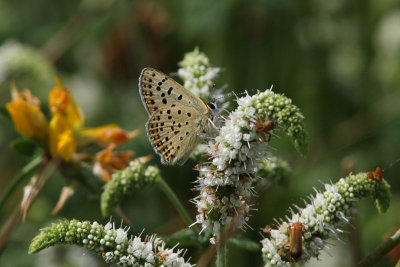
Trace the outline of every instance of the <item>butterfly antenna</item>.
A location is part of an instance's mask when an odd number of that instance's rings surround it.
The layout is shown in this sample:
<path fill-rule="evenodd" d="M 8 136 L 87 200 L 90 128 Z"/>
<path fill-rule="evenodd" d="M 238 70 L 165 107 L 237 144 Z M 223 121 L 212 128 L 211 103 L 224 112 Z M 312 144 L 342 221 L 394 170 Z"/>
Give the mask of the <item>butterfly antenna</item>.
<path fill-rule="evenodd" d="M 400 158 L 399 158 L 394 161 L 395 162 L 390 163 L 388 167 L 386 168 L 390 168 L 397 164 L 399 161 L 400 163 Z"/>
<path fill-rule="evenodd" d="M 398 158 L 389 164 L 388 165 L 388 166 L 381 170 L 384 172 L 385 172 L 385 170 L 392 168 L 392 167 L 400 162 L 400 158 Z"/>
<path fill-rule="evenodd" d="M 233 92 L 228 94 L 215 98 L 214 97 L 214 101 L 227 98 L 229 97 L 236 96 L 236 97 L 242 95 L 247 94 L 247 91 L 239 93 L 236 93 L 232 91 Z"/>

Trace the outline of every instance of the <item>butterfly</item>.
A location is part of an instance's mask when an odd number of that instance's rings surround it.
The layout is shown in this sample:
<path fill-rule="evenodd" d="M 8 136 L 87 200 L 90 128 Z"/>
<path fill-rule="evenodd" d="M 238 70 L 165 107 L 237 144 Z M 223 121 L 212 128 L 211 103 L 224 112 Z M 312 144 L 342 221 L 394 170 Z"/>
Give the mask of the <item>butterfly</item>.
<path fill-rule="evenodd" d="M 215 103 L 210 102 L 206 104 L 197 96 L 174 80 L 163 73 L 152 68 L 144 68 L 139 78 L 139 90 L 142 101 L 149 115 L 149 119 L 146 125 L 146 130 L 150 141 L 156 153 L 160 155 L 163 164 L 172 165 L 183 165 L 187 160 L 194 147 L 201 142 L 202 137 L 209 131 L 212 113 L 217 108 Z"/>

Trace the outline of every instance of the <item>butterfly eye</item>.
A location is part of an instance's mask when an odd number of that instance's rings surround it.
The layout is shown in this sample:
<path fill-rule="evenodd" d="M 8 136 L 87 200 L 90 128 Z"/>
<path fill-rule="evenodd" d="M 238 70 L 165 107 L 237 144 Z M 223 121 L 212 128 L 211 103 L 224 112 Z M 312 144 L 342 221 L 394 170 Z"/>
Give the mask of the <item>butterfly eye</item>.
<path fill-rule="evenodd" d="M 210 102 L 208 104 L 207 102 L 207 106 L 211 109 L 209 110 L 215 110 L 217 107 L 215 103 L 211 102 Z"/>

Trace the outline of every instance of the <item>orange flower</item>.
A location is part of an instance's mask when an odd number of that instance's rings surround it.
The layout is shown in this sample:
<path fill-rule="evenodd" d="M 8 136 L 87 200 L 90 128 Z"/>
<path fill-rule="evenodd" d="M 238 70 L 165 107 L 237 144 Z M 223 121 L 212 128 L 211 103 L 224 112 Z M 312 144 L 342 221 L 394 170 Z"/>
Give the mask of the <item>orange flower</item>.
<path fill-rule="evenodd" d="M 21 93 L 18 93 L 15 83 L 11 84 L 11 89 L 12 101 L 7 103 L 6 107 L 11 117 L 16 128 L 19 132 L 32 138 L 44 141 L 47 135 L 48 124 L 46 118 L 42 112 L 40 108 L 40 102 L 37 98 L 33 96 L 29 90 L 25 90 Z"/>
<path fill-rule="evenodd" d="M 139 131 L 135 130 L 135 131 L 128 132 L 122 129 L 118 126 L 114 124 L 108 124 L 110 125 L 99 126 L 101 127 L 89 128 L 83 129 L 79 131 L 79 134 L 82 139 L 86 141 L 95 141 L 99 145 L 105 147 L 110 144 L 114 144 L 119 145 L 128 141 L 132 139 L 138 135 Z"/>
<path fill-rule="evenodd" d="M 81 126 L 84 122 L 84 118 L 82 113 L 80 109 L 76 104 L 73 98 L 69 93 L 69 88 L 64 88 L 58 76 L 56 79 L 56 87 L 51 90 L 49 94 L 49 108 L 53 116 L 56 114 L 62 114 L 66 119 L 69 124 L 74 128 Z"/>
<path fill-rule="evenodd" d="M 96 154 L 96 159 L 95 163 L 93 167 L 93 173 L 101 178 L 102 181 L 106 183 L 112 179 L 112 173 L 116 170 L 120 170 L 124 169 L 128 166 L 131 159 L 136 154 L 132 151 L 113 152 L 116 146 L 115 144 L 111 144 L 105 149 Z"/>
<path fill-rule="evenodd" d="M 50 153 L 53 157 L 58 156 L 62 157 L 64 160 L 69 161 L 76 150 L 76 141 L 74 135 L 73 129 L 64 116 L 58 113 L 55 113 L 50 123 L 49 132 Z"/>

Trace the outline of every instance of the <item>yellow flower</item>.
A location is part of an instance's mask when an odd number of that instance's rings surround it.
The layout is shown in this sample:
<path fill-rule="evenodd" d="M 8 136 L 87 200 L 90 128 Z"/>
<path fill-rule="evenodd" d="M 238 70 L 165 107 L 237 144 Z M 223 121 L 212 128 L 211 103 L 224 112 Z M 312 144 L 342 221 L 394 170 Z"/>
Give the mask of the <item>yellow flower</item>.
<path fill-rule="evenodd" d="M 49 108 L 53 117 L 56 114 L 62 114 L 66 119 L 69 124 L 74 128 L 78 127 L 84 124 L 84 118 L 82 112 L 75 102 L 71 95 L 69 93 L 69 88 L 64 88 L 58 76 L 56 79 L 56 86 L 50 91 L 49 96 Z"/>
<path fill-rule="evenodd" d="M 76 140 L 74 132 L 76 128 L 79 128 L 83 123 L 83 115 L 81 111 L 70 94 L 68 88 L 64 88 L 58 76 L 56 79 L 56 85 L 49 93 L 49 108 L 52 115 L 52 118 L 50 122 L 49 133 L 49 140 L 50 152 L 53 157 L 57 156 L 61 157 L 68 162 L 76 151 Z"/>
<path fill-rule="evenodd" d="M 114 144 L 118 145 L 126 142 L 132 139 L 138 135 L 139 131 L 133 131 L 129 132 L 122 129 L 118 126 L 114 124 L 109 124 L 103 126 L 92 128 L 88 128 L 80 130 L 79 133 L 80 138 L 87 142 L 90 141 L 95 141 L 99 145 L 105 147 L 110 144 Z"/>
<path fill-rule="evenodd" d="M 62 157 L 64 160 L 69 161 L 76 150 L 76 141 L 74 135 L 73 129 L 69 123 L 66 117 L 59 113 L 55 113 L 50 121 L 49 134 L 50 152 L 53 157 L 58 156 Z"/>
<path fill-rule="evenodd" d="M 40 139 L 44 143 L 49 143 L 43 147 L 48 147 L 52 157 L 60 156 L 66 161 L 70 160 L 77 150 L 77 144 L 84 144 L 94 142 L 103 147 L 113 146 L 97 157 L 97 163 L 102 165 L 101 168 L 105 170 L 110 174 L 113 169 L 119 169 L 129 163 L 129 158 L 133 156 L 130 152 L 111 153 L 116 146 L 126 142 L 137 136 L 138 131 L 125 131 L 115 124 L 111 124 L 93 128 L 84 128 L 84 115 L 70 94 L 68 88 L 64 88 L 58 76 L 56 79 L 56 86 L 49 93 L 49 107 L 52 118 L 48 125 L 46 118 L 40 109 L 40 101 L 27 90 L 21 93 L 18 92 L 14 84 L 11 86 L 12 101 L 7 104 L 7 108 L 13 120 L 15 126 L 19 132 L 36 139 Z"/>
<path fill-rule="evenodd" d="M 6 107 L 11 117 L 16 128 L 19 132 L 32 138 L 44 141 L 47 135 L 48 124 L 46 118 L 42 112 L 40 108 L 40 103 L 38 99 L 32 95 L 29 90 L 25 90 L 21 93 L 18 93 L 15 83 L 14 82 L 11 86 L 12 101 L 7 103 Z"/>

